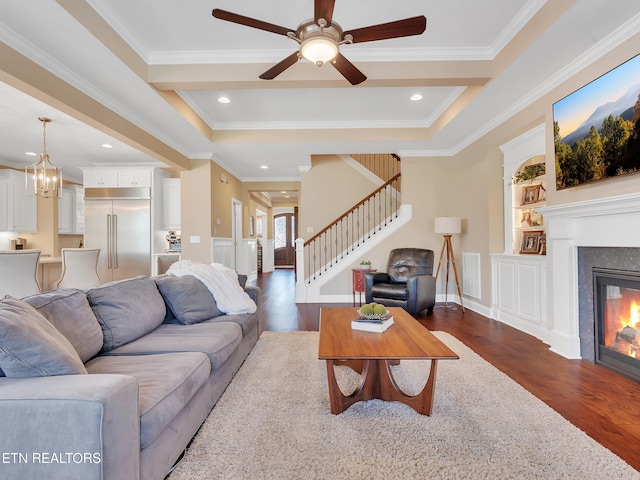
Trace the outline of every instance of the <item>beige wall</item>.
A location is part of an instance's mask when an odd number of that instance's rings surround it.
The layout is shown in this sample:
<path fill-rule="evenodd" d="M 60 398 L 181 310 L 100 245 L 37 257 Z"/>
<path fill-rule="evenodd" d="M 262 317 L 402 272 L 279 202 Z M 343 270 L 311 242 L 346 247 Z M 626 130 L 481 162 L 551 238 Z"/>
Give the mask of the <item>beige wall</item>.
<path fill-rule="evenodd" d="M 490 306 L 490 254 L 503 251 L 502 157 L 497 148 L 487 151 L 482 158 L 472 148 L 455 157 L 418 157 L 402 159 L 402 187 L 403 203 L 412 205 L 413 217 L 410 222 L 367 254 L 353 259 L 353 268 L 363 259 L 371 260 L 373 268 L 384 271 L 390 249 L 404 247 L 427 248 L 433 250 L 435 256 L 434 275 L 443 246 L 443 237 L 434 232 L 434 218 L 441 216 L 456 216 L 462 219 L 463 230 L 461 235 L 452 237 L 458 271 L 462 283 L 461 255 L 463 251 L 481 253 L 482 299 L 476 301 Z M 321 293 L 327 295 L 343 295 L 351 292 L 351 269 L 338 276 L 324 287 Z M 438 285 L 438 293 L 444 292 L 444 275 L 440 274 Z M 449 293 L 455 292 L 455 279 L 451 273 L 449 287 Z"/>
<path fill-rule="evenodd" d="M 335 220 L 356 203 L 364 198 L 377 187 L 375 183 L 365 178 L 356 170 L 334 155 L 317 155 L 312 157 L 312 166 L 310 170 L 301 174 L 301 183 L 299 221 L 299 236 L 305 240 L 317 233 L 329 223 Z M 314 232 L 306 232 L 310 226 Z"/>
<path fill-rule="evenodd" d="M 241 182 L 227 171 L 212 161 L 212 169 L 211 184 L 212 194 L 211 199 L 213 220 L 211 236 L 223 238 L 232 238 L 233 235 L 232 230 L 233 225 L 232 220 L 232 198 L 242 202 L 246 208 L 247 200 L 243 198 L 243 187 Z M 221 181 L 221 174 L 229 183 Z M 246 215 L 242 215 L 246 226 L 247 224 Z M 247 227 L 243 228 L 243 236 L 246 235 Z"/>
<path fill-rule="evenodd" d="M 242 184 L 244 204 L 248 202 L 248 207 L 245 221 L 246 227 L 245 233 L 248 237 L 248 215 L 256 216 L 256 208 L 266 213 L 267 215 L 263 228 L 263 239 L 273 239 L 273 208 L 284 206 L 292 208 L 298 206 L 298 200 L 275 202 L 270 198 L 265 195 L 261 192 L 300 191 L 300 182 L 294 181 L 281 181 L 277 182 L 246 182 Z"/>
<path fill-rule="evenodd" d="M 37 197 L 37 232 L 33 233 L 20 233 L 20 236 L 27 239 L 27 248 L 40 249 L 42 255 L 56 256 L 60 255 L 60 248 L 58 244 L 58 198 L 45 198 Z"/>
<path fill-rule="evenodd" d="M 232 238 L 232 199 L 243 201 L 243 205 L 247 205 L 248 199 L 243 200 L 243 185 L 237 178 L 211 160 L 191 160 L 190 170 L 181 172 L 181 214 L 182 254 L 183 258 L 206 263 L 211 261 L 211 237 Z M 191 236 L 200 236 L 200 243 L 191 243 Z M 248 218 L 246 224 L 245 232 L 248 232 Z"/>
<path fill-rule="evenodd" d="M 212 232 L 212 172 L 214 164 L 209 160 L 191 160 L 190 165 L 190 170 L 181 172 L 181 236 L 182 240 L 181 251 L 183 258 L 208 264 L 211 260 L 211 250 L 210 239 Z M 200 243 L 193 243 L 189 240 L 194 236 L 200 237 Z"/>

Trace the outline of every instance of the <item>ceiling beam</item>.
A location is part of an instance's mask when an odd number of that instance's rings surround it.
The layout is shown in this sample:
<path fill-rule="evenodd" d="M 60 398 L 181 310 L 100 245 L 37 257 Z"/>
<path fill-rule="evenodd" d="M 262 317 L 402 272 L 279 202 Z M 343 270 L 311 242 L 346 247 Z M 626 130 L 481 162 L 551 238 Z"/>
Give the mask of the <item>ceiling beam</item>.
<path fill-rule="evenodd" d="M 0 80 L 98 130 L 178 170 L 189 169 L 189 159 L 123 117 L 117 114 L 100 103 L 5 44 L 0 42 Z"/>

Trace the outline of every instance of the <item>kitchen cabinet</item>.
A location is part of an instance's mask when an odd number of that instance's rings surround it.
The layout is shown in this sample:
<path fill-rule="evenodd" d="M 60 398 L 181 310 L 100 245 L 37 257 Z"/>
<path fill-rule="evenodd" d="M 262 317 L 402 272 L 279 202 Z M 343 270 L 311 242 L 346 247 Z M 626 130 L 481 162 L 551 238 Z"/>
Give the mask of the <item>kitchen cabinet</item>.
<path fill-rule="evenodd" d="M 29 195 L 25 192 L 25 173 L 23 172 L 10 169 L 0 169 L 0 231 L 21 232 L 32 233 L 37 231 L 37 200 L 33 193 L 33 187 L 32 183 L 28 183 Z"/>
<path fill-rule="evenodd" d="M 83 169 L 83 182 L 85 187 L 95 187 L 99 188 L 118 187 L 118 177 L 116 169 L 99 169 L 89 168 L 87 169 Z"/>
<path fill-rule="evenodd" d="M 73 233 L 74 203 L 74 193 L 70 188 L 62 187 L 61 196 L 58 201 L 58 233 L 67 234 Z"/>
<path fill-rule="evenodd" d="M 70 185 L 62 187 L 62 196 L 59 200 L 58 215 L 58 233 L 63 234 L 84 234 L 84 208 L 83 187 Z"/>
<path fill-rule="evenodd" d="M 180 198 L 180 178 L 164 178 L 162 181 L 162 229 L 169 230 L 180 231 L 181 227 Z"/>
<path fill-rule="evenodd" d="M 118 187 L 151 187 L 151 172 L 148 170 L 122 169 L 117 171 L 117 179 Z"/>
<path fill-rule="evenodd" d="M 0 231 L 8 231 L 9 221 L 9 183 L 8 179 L 0 177 Z"/>
<path fill-rule="evenodd" d="M 135 187 L 152 187 L 152 168 L 108 167 L 90 167 L 88 168 L 82 168 L 83 174 L 83 181 L 84 187 L 95 188 L 112 188 Z"/>

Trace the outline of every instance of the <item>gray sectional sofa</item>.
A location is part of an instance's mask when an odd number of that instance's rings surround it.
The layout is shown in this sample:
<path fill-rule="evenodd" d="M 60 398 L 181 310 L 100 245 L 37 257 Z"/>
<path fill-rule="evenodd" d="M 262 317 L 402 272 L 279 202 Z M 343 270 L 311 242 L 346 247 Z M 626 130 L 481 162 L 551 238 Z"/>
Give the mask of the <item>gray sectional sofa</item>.
<path fill-rule="evenodd" d="M 260 333 L 260 290 L 255 287 L 243 287 L 259 308 L 253 313 L 226 315 L 219 311 L 213 297 L 202 283 L 193 277 L 162 276 L 157 278 L 141 277 L 110 283 L 89 290 L 61 289 L 36 295 L 20 300 L 7 297 L 0 301 L 0 476 L 7 479 L 56 479 L 109 480 L 162 479 L 182 453 L 257 341 Z"/>

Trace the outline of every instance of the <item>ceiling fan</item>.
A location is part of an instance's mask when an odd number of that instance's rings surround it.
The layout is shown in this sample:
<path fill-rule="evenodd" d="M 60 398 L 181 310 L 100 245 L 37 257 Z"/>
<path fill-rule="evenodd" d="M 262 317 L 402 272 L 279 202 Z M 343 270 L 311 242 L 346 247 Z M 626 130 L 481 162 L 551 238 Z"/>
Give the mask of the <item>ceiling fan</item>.
<path fill-rule="evenodd" d="M 366 80 L 366 76 L 345 57 L 339 52 L 339 46 L 343 44 L 368 42 L 423 34 L 426 29 L 426 16 L 418 16 L 382 24 L 374 25 L 344 32 L 338 23 L 332 20 L 335 0 L 315 0 L 314 9 L 314 18 L 301 23 L 297 29 L 291 29 L 219 9 L 213 9 L 212 14 L 215 18 L 286 36 L 297 42 L 300 46 L 299 51 L 292 54 L 263 73 L 259 78 L 269 80 L 273 79 L 302 58 L 309 60 L 319 66 L 329 62 L 353 85 L 357 85 Z"/>

